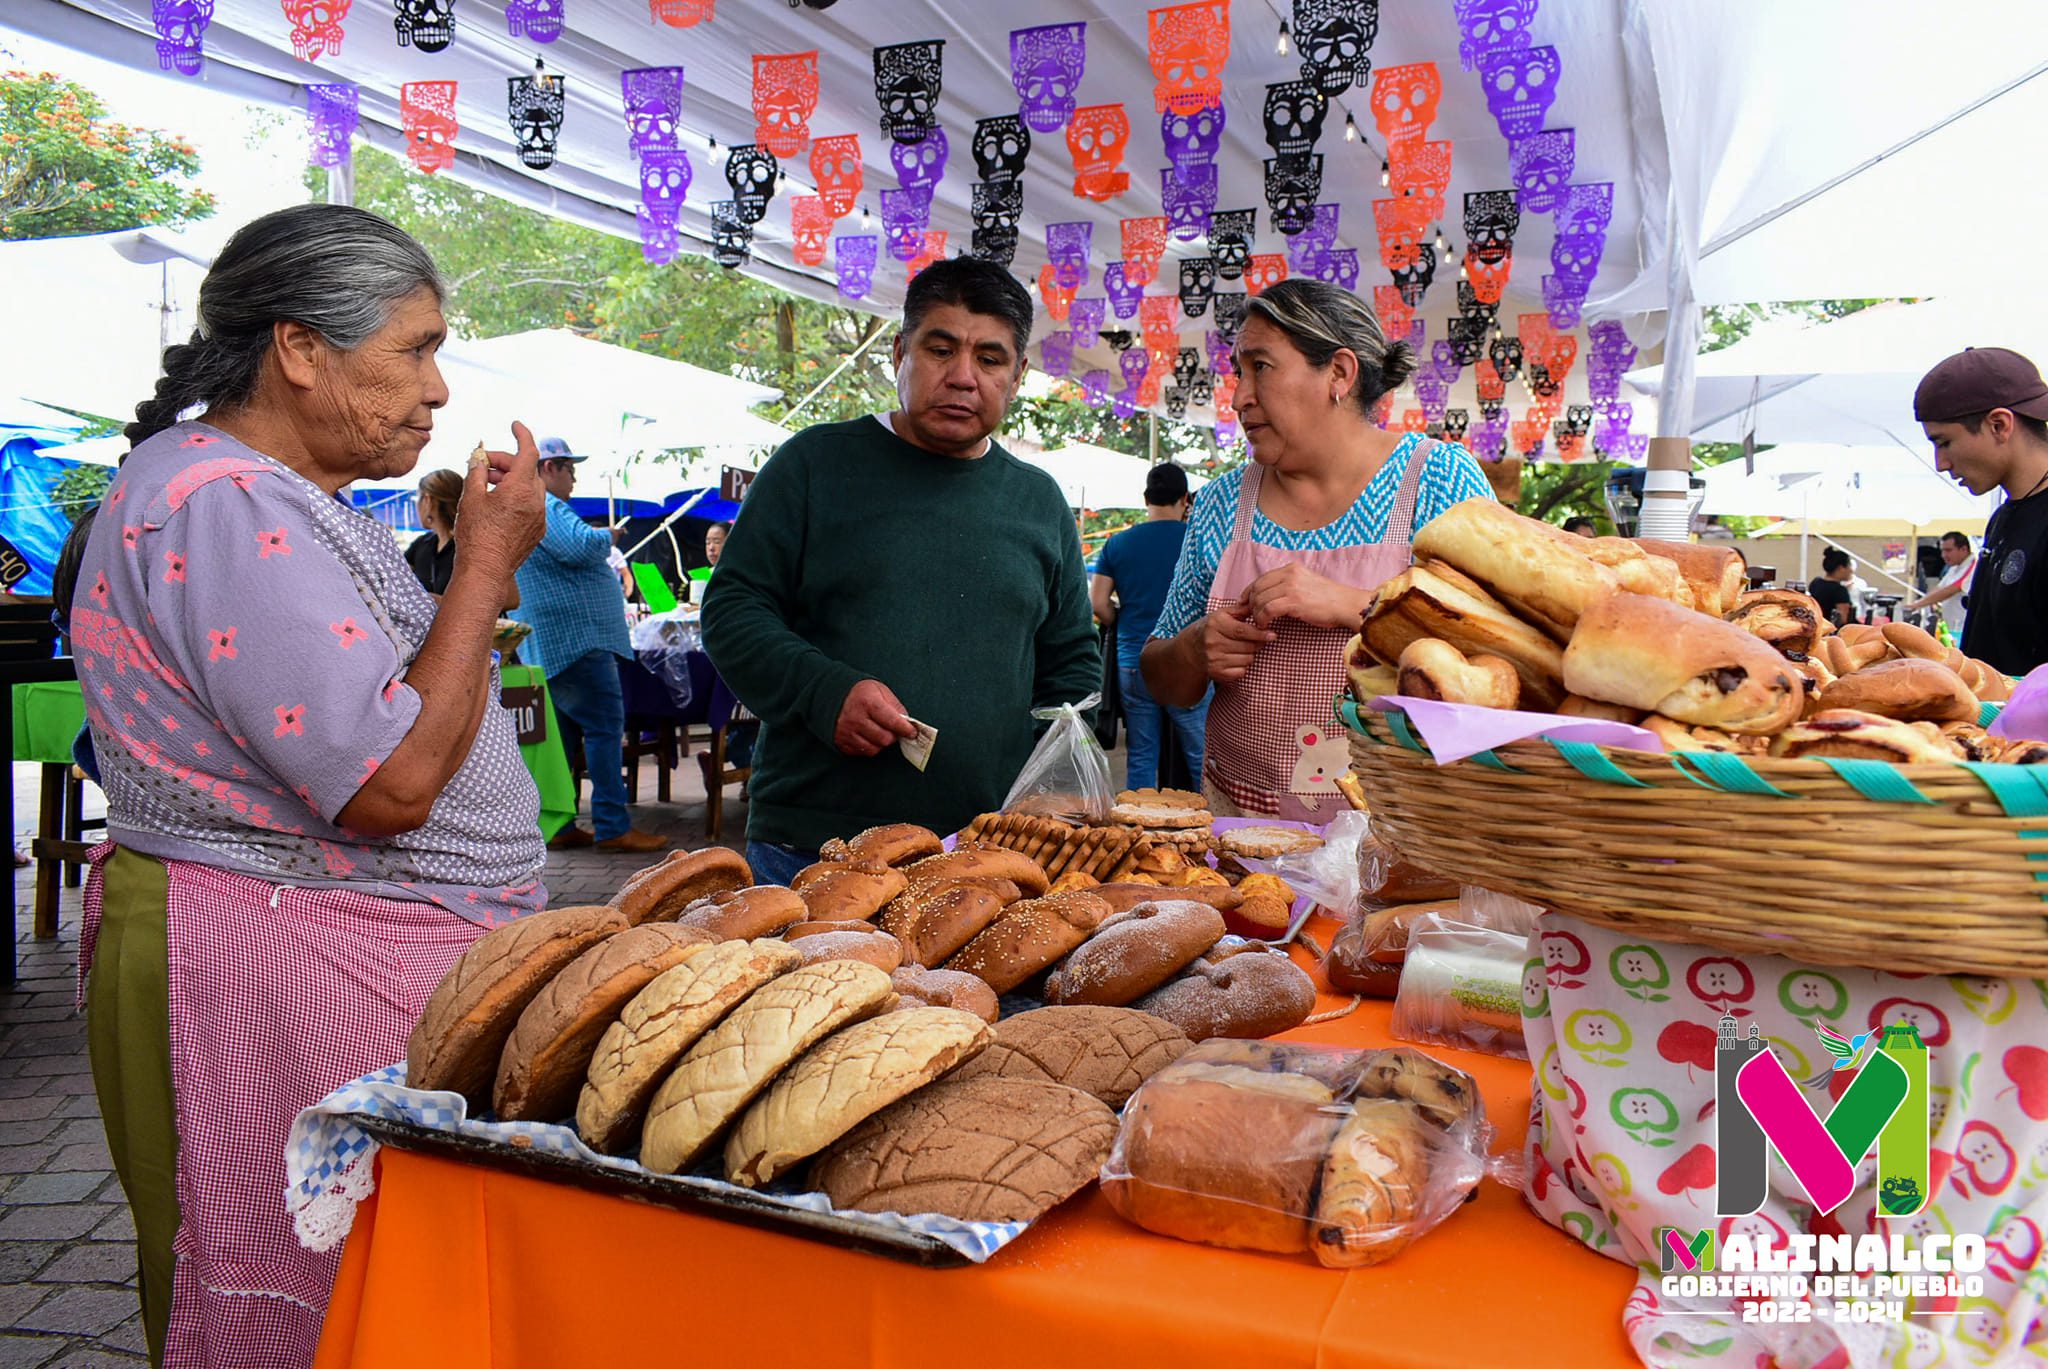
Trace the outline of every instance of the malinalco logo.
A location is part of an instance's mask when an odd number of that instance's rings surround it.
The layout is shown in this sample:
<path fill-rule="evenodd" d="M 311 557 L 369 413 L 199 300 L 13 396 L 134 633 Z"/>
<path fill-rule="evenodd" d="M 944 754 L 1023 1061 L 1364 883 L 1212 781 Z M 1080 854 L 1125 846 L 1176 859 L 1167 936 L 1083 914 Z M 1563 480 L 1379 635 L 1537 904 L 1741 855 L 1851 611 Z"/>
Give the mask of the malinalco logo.
<path fill-rule="evenodd" d="M 1856 1188 L 1855 1170 L 1875 1145 L 1877 1151 L 1881 1215 L 1903 1218 L 1920 1212 L 1930 1199 L 1930 1123 L 1927 1050 L 1912 1024 L 1894 1024 L 1851 1039 L 1822 1026 L 1823 1045 L 1836 1057 L 1833 1070 L 1855 1069 L 1852 1080 L 1825 1117 L 1818 1114 L 1752 1023 L 1745 1038 L 1732 1015 L 1720 1019 L 1717 1047 L 1717 1214 L 1726 1218 L 1758 1212 L 1768 1195 L 1768 1155 L 1773 1146 L 1819 1213 L 1828 1214 L 1849 1198 Z M 1675 1254 L 1667 1237 L 1666 1257 Z"/>

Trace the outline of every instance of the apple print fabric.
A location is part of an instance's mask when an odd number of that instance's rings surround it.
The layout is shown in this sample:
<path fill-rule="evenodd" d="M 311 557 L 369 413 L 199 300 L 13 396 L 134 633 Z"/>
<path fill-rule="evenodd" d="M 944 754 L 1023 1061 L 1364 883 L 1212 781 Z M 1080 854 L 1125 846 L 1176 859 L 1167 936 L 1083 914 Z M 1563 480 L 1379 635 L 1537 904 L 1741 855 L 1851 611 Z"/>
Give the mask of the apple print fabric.
<path fill-rule="evenodd" d="M 82 565 L 72 622 L 81 683 L 108 796 L 110 836 L 123 845 L 160 858 L 193 861 L 293 886 L 353 888 L 390 898 L 432 901 L 483 924 L 545 906 L 537 791 L 519 756 L 512 721 L 497 703 L 497 677 L 471 750 L 420 828 L 386 839 L 365 838 L 337 826 L 338 814 L 413 728 L 421 702 L 404 677 L 433 623 L 436 605 L 411 572 L 389 531 L 288 469 L 205 424 L 187 423 L 154 436 L 131 453 L 111 486 Z"/>
<path fill-rule="evenodd" d="M 2048 981 L 1895 974 L 1672 944 L 1546 912 L 1537 923 L 1523 980 L 1526 1038 L 1535 1069 L 1526 1196 L 1540 1215 L 1595 1250 L 1636 1267 L 1640 1276 L 1621 1316 L 1635 1351 L 1649 1365 L 1907 1367 L 2048 1363 L 2048 1272 L 2038 1260 L 2048 1220 Z M 1753 1023 L 1822 1116 L 1849 1081 L 1815 1029 L 1825 1026 L 1853 1038 L 1882 1024 L 1911 1022 L 1929 1051 L 1933 1199 L 1915 1218 L 1877 1220 L 1875 1159 L 1859 1164 L 1857 1192 L 1829 1215 L 1818 1215 L 1774 1152 L 1770 1195 L 1754 1217 L 1716 1217 L 1714 1130 L 1717 1028 L 1724 1011 L 1747 1033 Z M 1721 1242 L 1738 1229 L 1782 1243 L 1788 1234 L 1982 1234 L 1989 1252 L 1982 1298 L 1908 1301 L 1904 1324 L 1746 1324 L 1731 1303 L 1723 1316 L 1671 1305 L 1662 1297 L 1655 1232 L 1667 1224 L 1688 1231 L 1714 1227 Z"/>

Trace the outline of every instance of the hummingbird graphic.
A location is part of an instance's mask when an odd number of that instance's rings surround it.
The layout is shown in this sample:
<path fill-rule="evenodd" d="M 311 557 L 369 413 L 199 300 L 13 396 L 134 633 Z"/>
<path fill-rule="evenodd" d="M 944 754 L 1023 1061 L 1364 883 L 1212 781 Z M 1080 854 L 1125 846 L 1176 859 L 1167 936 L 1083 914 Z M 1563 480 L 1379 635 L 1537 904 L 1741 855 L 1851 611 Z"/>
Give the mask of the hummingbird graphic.
<path fill-rule="evenodd" d="M 1836 1071 L 1854 1067 L 1866 1045 L 1878 1033 L 1869 1031 L 1858 1034 L 1852 1038 L 1825 1024 L 1815 1024 L 1815 1030 L 1825 1048 L 1834 1058 L 1830 1070 L 1807 1082 L 1808 1087 L 1819 1087 Z"/>

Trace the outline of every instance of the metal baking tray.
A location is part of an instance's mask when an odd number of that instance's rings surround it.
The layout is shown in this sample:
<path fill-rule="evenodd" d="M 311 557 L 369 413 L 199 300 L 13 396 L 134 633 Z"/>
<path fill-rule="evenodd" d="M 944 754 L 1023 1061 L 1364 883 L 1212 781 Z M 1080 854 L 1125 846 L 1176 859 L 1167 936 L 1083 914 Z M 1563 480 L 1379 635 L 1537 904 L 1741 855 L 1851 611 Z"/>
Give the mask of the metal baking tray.
<path fill-rule="evenodd" d="M 772 1195 L 741 1190 L 705 1189 L 641 1170 L 625 1170 L 596 1164 L 579 1157 L 546 1153 L 374 1116 L 358 1115 L 349 1120 L 384 1143 L 401 1149 L 573 1187 L 595 1193 L 701 1215 L 936 1269 L 961 1267 L 973 1263 L 966 1255 L 931 1236 L 849 1214 L 823 1213 L 782 1203 Z"/>

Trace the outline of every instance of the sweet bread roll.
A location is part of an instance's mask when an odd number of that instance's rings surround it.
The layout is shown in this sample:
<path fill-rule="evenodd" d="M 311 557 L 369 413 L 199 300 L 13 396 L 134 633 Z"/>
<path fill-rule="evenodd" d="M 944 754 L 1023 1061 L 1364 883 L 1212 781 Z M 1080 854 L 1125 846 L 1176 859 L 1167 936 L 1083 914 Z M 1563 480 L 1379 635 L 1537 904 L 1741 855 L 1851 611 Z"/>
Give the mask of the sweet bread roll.
<path fill-rule="evenodd" d="M 1569 543 L 1576 540 L 1488 499 L 1467 499 L 1444 511 L 1414 535 L 1413 549 L 1416 560 L 1436 559 L 1447 562 L 1560 643 L 1568 641 L 1581 615 L 1597 601 L 1620 588 L 1620 577 Z"/>
<path fill-rule="evenodd" d="M 1951 649 L 1942 645 L 1936 638 L 1922 629 L 1909 623 L 1894 622 L 1880 625 L 1880 634 L 1889 645 L 1903 656 L 1949 665 Z"/>
<path fill-rule="evenodd" d="M 762 985 L 798 966 L 798 956 L 781 941 L 763 940 L 752 942 L 728 941 L 712 946 L 657 976 L 635 995 L 599 1040 L 578 1097 L 575 1116 L 578 1134 L 593 1150 L 614 1154 L 630 1148 L 639 1134 L 649 1100 L 677 1060 L 735 1006 Z"/>
<path fill-rule="evenodd" d="M 905 868 L 912 883 L 949 878 L 996 878 L 1011 881 L 1026 895 L 1034 897 L 1044 894 L 1051 882 L 1042 867 L 1022 854 L 996 846 L 960 845 L 954 851 L 920 860 Z"/>
<path fill-rule="evenodd" d="M 1125 1006 L 1161 985 L 1215 945 L 1226 934 L 1222 916 L 1213 908 L 1197 902 L 1163 900 L 1108 917 L 1096 932 L 1053 970 L 1045 985 L 1045 1002 L 1056 1005 Z"/>
<path fill-rule="evenodd" d="M 1412 1107 L 1400 1102 L 1368 1099 L 1353 1102 L 1351 1114 L 1339 1128 L 1323 1164 L 1310 1246 L 1320 1263 L 1331 1268 L 1359 1268 L 1378 1264 L 1398 1254 L 1417 1234 L 1436 1150 L 1442 1145 L 1441 1135 Z"/>
<path fill-rule="evenodd" d="M 1138 1000 L 1134 1006 L 1175 1024 L 1194 1042 L 1218 1036 L 1256 1038 L 1270 1036 L 1298 1025 L 1313 1011 L 1316 991 L 1313 980 L 1281 950 L 1227 938 L 1190 966 L 1187 973 Z"/>
<path fill-rule="evenodd" d="M 990 1049 L 961 1067 L 958 1078 L 986 1075 L 1044 1080 L 1082 1089 L 1112 1108 L 1120 1108 L 1141 1085 L 1189 1051 L 1191 1044 L 1179 1029 L 1161 1019 L 1127 1007 L 1057 1006 L 1024 1011 L 999 1022 Z"/>
<path fill-rule="evenodd" d="M 681 925 L 701 930 L 715 940 L 752 940 L 775 935 L 808 915 L 805 901 L 792 890 L 782 886 L 765 885 L 719 893 L 690 906 L 676 920 Z"/>
<path fill-rule="evenodd" d="M 1770 645 L 1738 627 L 1650 596 L 1616 593 L 1586 612 L 1564 656 L 1564 683 L 1575 694 L 1659 713 L 1694 726 L 1710 726 L 1733 732 L 1770 734 L 1798 718 L 1804 699 L 1803 680 Z"/>
<path fill-rule="evenodd" d="M 1804 593 L 1784 590 L 1763 590 L 1746 592 L 1733 610 L 1726 615 L 1727 621 L 1767 642 L 1782 653 L 1810 654 L 1823 636 L 1824 614 L 1816 601 Z"/>
<path fill-rule="evenodd" d="M 802 938 L 837 932 L 849 932 L 864 933 L 876 930 L 875 924 L 860 919 L 824 919 L 801 921 L 775 934 L 788 943 Z"/>
<path fill-rule="evenodd" d="M 1701 727 L 1691 727 L 1662 715 L 1652 714 L 1644 717 L 1637 725 L 1655 734 L 1664 744 L 1667 752 L 1699 751 L 1738 753 L 1744 749 L 1732 735 L 1717 729 Z"/>
<path fill-rule="evenodd" d="M 903 871 L 877 862 L 861 862 L 823 873 L 797 890 L 812 919 L 871 919 L 891 901 L 906 890 L 909 881 Z"/>
<path fill-rule="evenodd" d="M 1400 1100 L 1416 1107 L 1437 1126 L 1448 1129 L 1479 1110 L 1480 1100 L 1475 1081 L 1468 1075 L 1420 1051 L 1398 1048 L 1376 1051 L 1368 1057 L 1356 1088 L 1359 1097 Z"/>
<path fill-rule="evenodd" d="M 1327 1087 L 1304 1074 L 1264 1072 L 1241 1066 L 1183 1061 L 1149 1080 L 1127 1103 L 1115 1156 L 1102 1181 L 1103 1194 L 1124 1218 L 1157 1234 L 1226 1247 L 1298 1254 L 1310 1249 L 1310 1224 L 1324 1161 L 1344 1115 Z"/>
<path fill-rule="evenodd" d="M 672 920 L 692 904 L 713 894 L 755 884 L 750 867 L 738 853 L 720 846 L 697 852 L 677 851 L 632 876 L 609 902 L 623 912 L 631 923 Z"/>
<path fill-rule="evenodd" d="M 1554 710 L 1559 715 L 1635 724 L 1644 716 L 1643 710 L 1602 701 L 1588 699 L 1577 695 L 1567 695 Z"/>
<path fill-rule="evenodd" d="M 1347 677 L 1352 697 L 1362 704 L 1382 695 L 1396 692 L 1398 684 L 1398 672 L 1396 667 L 1380 663 L 1372 654 L 1362 636 L 1355 636 L 1347 643 L 1346 652 Z"/>
<path fill-rule="evenodd" d="M 1170 895 L 1163 892 L 1167 886 L 1162 883 L 1127 880 L 1094 886 L 1084 891 L 1105 901 L 1113 912 L 1123 912 L 1162 897 L 1200 901 L 1224 913 L 1233 911 L 1242 903 L 1242 895 L 1236 888 L 1204 884 L 1176 886 Z"/>
<path fill-rule="evenodd" d="M 917 965 L 942 965 L 991 923 L 1015 900 L 1004 897 L 1002 891 L 977 881 L 948 881 L 924 894 L 913 890 L 893 901 L 881 920 L 881 927 L 903 943 L 906 960 Z"/>
<path fill-rule="evenodd" d="M 1828 709 L 1784 730 L 1773 742 L 1770 754 L 1782 758 L 1833 758 L 1882 760 L 1898 764 L 1950 763 L 1960 759 L 1961 748 L 1940 737 L 1931 738 L 1913 725 L 1870 713 L 1846 709 Z"/>
<path fill-rule="evenodd" d="M 832 960 L 852 960 L 869 964 L 890 974 L 904 962 L 902 945 L 886 931 L 864 924 L 864 930 L 826 932 L 788 943 L 806 965 Z"/>
<path fill-rule="evenodd" d="M 899 1011 L 921 1006 L 944 1007 L 969 1012 L 989 1023 L 996 1023 L 1000 1015 L 999 1000 L 994 991 L 979 977 L 962 972 L 928 969 L 920 965 L 907 964 L 898 967 L 891 975 L 892 984 L 899 997 Z"/>
<path fill-rule="evenodd" d="M 1980 714 L 1979 702 L 1957 674 L 1938 662 L 1914 657 L 1881 662 L 1838 679 L 1821 691 L 1820 704 L 1823 709 L 1854 709 L 1904 721 L 1975 722 Z"/>
<path fill-rule="evenodd" d="M 1629 592 L 1653 595 L 1692 609 L 1697 607 L 1690 585 L 1681 574 L 1675 561 L 1664 555 L 1651 552 L 1635 541 L 1617 537 L 1580 539 L 1582 552 L 1597 564 L 1605 566 L 1614 572 L 1621 588 Z"/>
<path fill-rule="evenodd" d="M 1941 734 L 1961 751 L 1964 759 L 1975 762 L 1990 762 L 2002 759 L 2001 754 L 2006 745 L 2005 739 L 1994 736 L 1975 723 L 1955 722 L 1940 727 Z"/>
<path fill-rule="evenodd" d="M 574 906 L 534 913 L 495 929 L 473 942 L 437 984 L 408 1037 L 407 1086 L 413 1089 L 458 1092 L 477 1110 L 487 1105 L 503 1046 L 525 1008 L 563 968 L 597 943 L 628 928 L 625 914 L 611 906 Z"/>
<path fill-rule="evenodd" d="M 1499 656 L 1481 654 L 1468 658 L 1455 647 L 1440 639 L 1423 638 L 1409 644 L 1400 655 L 1397 692 L 1405 696 L 1500 709 L 1514 709 L 1519 701 L 1519 676 L 1512 664 Z"/>
<path fill-rule="evenodd" d="M 657 975 L 716 944 L 702 933 L 666 922 L 651 922 L 627 929 L 590 947 L 557 974 L 523 1011 L 503 1046 L 491 1098 L 499 1120 L 555 1122 L 571 1115 L 602 1033 L 616 1020 L 627 1003 Z"/>
<path fill-rule="evenodd" d="M 2000 763 L 2023 765 L 2040 764 L 2048 761 L 2048 743 L 2023 739 L 2004 740 L 1994 759 Z"/>
<path fill-rule="evenodd" d="M 1515 616 L 1476 583 L 1443 562 L 1425 562 L 1414 566 L 1382 583 L 1364 617 L 1361 638 L 1373 657 L 1397 668 L 1401 654 L 1414 640 L 1440 638 L 1468 655 L 1491 654 L 1509 661 L 1520 675 L 1525 706 L 1549 708 L 1561 698 L 1562 652 L 1555 642 Z"/>
<path fill-rule="evenodd" d="M 857 861 L 873 861 L 897 867 L 943 852 L 943 842 L 936 833 L 916 824 L 898 823 L 869 828 L 849 839 L 846 843 L 850 859 Z"/>
<path fill-rule="evenodd" d="M 1734 608 L 1747 587 L 1747 565 L 1740 552 L 1732 548 L 1637 537 L 1634 542 L 1647 551 L 1671 559 L 1690 588 L 1693 608 L 1713 616 L 1723 616 Z"/>
<path fill-rule="evenodd" d="M 1091 891 L 1081 891 L 1020 902 L 1010 907 L 945 964 L 945 968 L 972 973 L 984 979 L 998 994 L 1008 992 L 1073 951 L 1110 915 L 1110 905 Z"/>
<path fill-rule="evenodd" d="M 1097 887 L 1101 883 L 1097 877 L 1083 869 L 1070 868 L 1049 886 L 1048 893 L 1054 894 Z"/>

